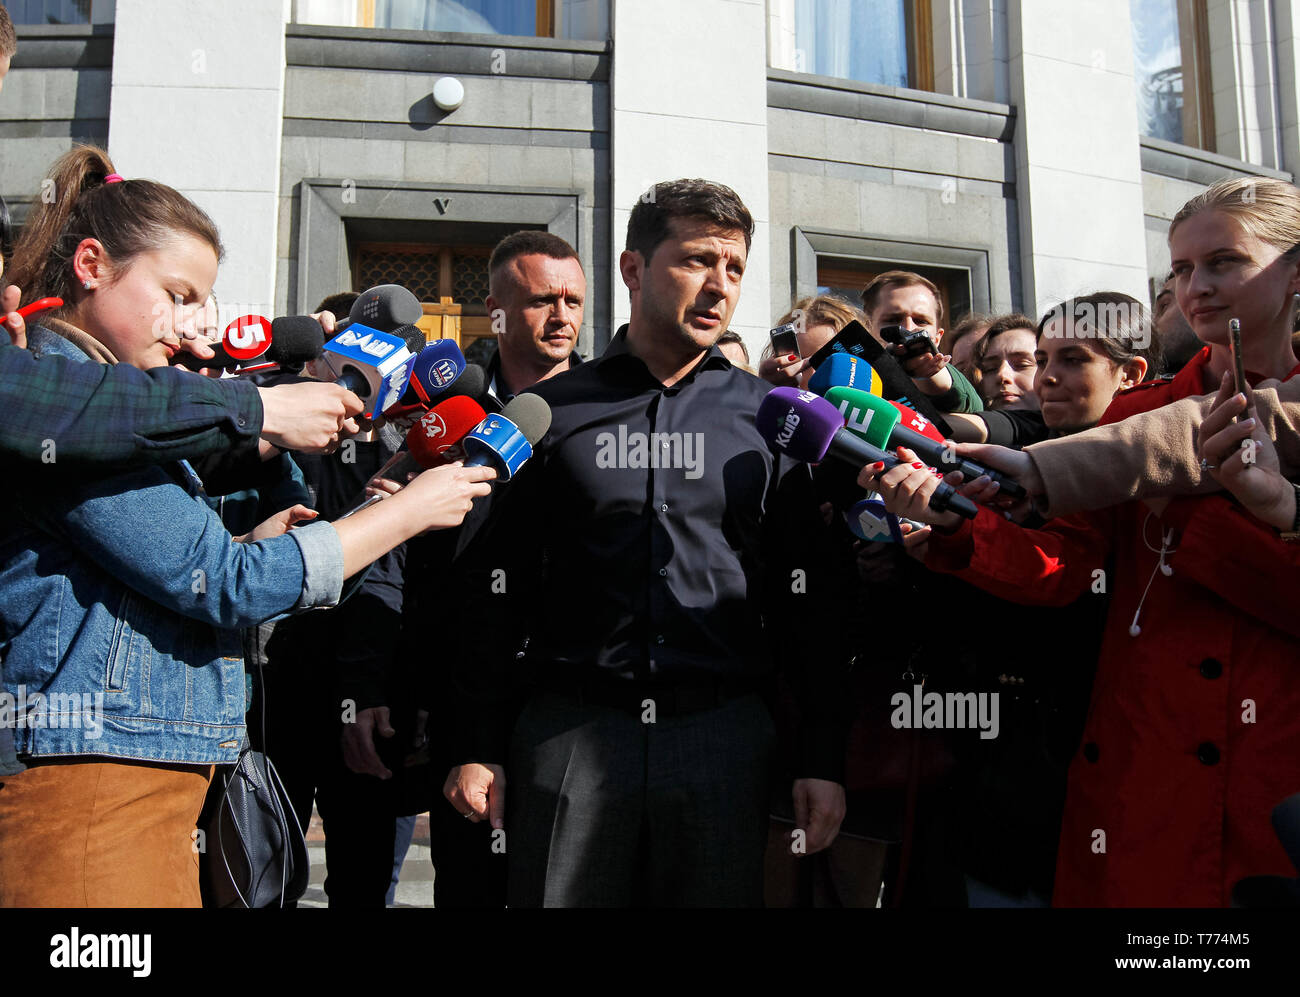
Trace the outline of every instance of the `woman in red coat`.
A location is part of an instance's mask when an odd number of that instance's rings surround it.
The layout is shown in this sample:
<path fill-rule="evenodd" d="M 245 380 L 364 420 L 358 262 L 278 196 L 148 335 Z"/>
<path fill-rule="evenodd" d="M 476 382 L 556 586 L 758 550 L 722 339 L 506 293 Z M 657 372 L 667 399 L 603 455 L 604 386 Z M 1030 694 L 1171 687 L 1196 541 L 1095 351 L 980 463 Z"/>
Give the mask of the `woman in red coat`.
<path fill-rule="evenodd" d="M 1283 517 L 1296 515 L 1295 494 L 1270 467 L 1272 444 L 1256 435 L 1249 466 L 1232 453 L 1252 426 L 1224 430 L 1231 388 L 1225 387 L 1201 449 L 1232 494 L 1137 502 L 1051 521 L 1042 530 L 1025 530 L 985 507 L 972 522 L 928 510 L 927 500 L 938 482 L 921 466 L 865 467 L 859 482 L 882 493 L 891 512 L 935 524 L 925 563 L 936 570 L 952 572 L 1004 598 L 1029 604 L 1061 605 L 1104 585 L 1112 599 L 1083 743 L 1071 766 L 1053 902 L 1059 906 L 1223 906 L 1237 880 L 1253 874 L 1294 874 L 1270 828 L 1270 810 L 1300 787 L 1300 547 L 1282 540 Z M 1231 365 L 1228 318 L 1240 318 L 1247 379 L 1290 378 L 1300 372 L 1290 339 L 1300 297 L 1300 190 L 1279 180 L 1239 179 L 1217 183 L 1187 203 L 1171 223 L 1169 236 L 1179 305 L 1206 347 L 1174 380 L 1143 385 L 1116 397 L 1102 422 L 1113 422 L 1181 398 L 1219 390 Z"/>

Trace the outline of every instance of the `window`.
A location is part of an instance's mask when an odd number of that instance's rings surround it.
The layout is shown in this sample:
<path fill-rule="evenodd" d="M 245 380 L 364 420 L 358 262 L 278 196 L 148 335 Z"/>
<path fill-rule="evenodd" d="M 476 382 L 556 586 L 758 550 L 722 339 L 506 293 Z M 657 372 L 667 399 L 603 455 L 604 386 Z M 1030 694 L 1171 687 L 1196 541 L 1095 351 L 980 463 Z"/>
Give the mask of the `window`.
<path fill-rule="evenodd" d="M 1210 89 L 1208 28 L 1205 0 L 1130 0 L 1139 124 L 1141 135 L 1213 151 L 1214 139 L 1212 96 Z"/>
<path fill-rule="evenodd" d="M 6 0 L 4 5 L 13 22 L 20 25 L 73 24 L 90 24 L 92 0 Z"/>
<path fill-rule="evenodd" d="M 603 40 L 607 33 L 607 0 L 294 0 L 293 21 L 300 23 L 449 32 L 476 33 Z"/>
<path fill-rule="evenodd" d="M 487 310 L 489 245 L 436 245 L 424 243 L 392 243 L 364 242 L 357 246 L 352 287 L 360 289 L 388 283 L 400 284 L 412 292 L 425 305 L 425 317 L 418 324 L 430 338 L 455 338 L 463 350 L 481 337 L 491 338 L 491 325 Z M 451 322 L 444 322 L 442 316 L 456 318 Z"/>
<path fill-rule="evenodd" d="M 934 90 L 931 18 L 931 0 L 769 0 L 769 63 L 775 68 L 897 87 Z"/>
<path fill-rule="evenodd" d="M 941 327 L 947 329 L 953 321 L 954 300 L 962 314 L 970 310 L 969 278 L 966 272 L 934 267 L 920 266 L 907 262 L 893 263 L 864 260 L 840 259 L 819 256 L 817 263 L 817 284 L 816 293 L 834 295 L 857 307 L 862 308 L 862 291 L 879 274 L 892 270 L 902 270 L 918 273 L 930 280 L 939 288 L 942 310 Z"/>

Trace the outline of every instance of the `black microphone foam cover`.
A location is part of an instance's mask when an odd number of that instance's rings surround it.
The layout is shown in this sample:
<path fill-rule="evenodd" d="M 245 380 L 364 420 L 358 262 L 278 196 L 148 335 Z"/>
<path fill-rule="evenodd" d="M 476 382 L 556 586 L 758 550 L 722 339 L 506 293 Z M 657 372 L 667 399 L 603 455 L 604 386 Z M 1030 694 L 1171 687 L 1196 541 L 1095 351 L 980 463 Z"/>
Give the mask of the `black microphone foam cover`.
<path fill-rule="evenodd" d="M 464 396 L 477 400 L 482 396 L 487 386 L 486 373 L 481 366 L 469 364 L 455 380 L 438 396 L 439 400 L 457 396 Z"/>
<path fill-rule="evenodd" d="M 325 340 L 324 331 L 318 321 L 310 316 L 296 315 L 276 318 L 271 322 L 271 344 L 265 355 L 266 360 L 279 363 L 300 364 L 316 359 L 320 355 Z"/>

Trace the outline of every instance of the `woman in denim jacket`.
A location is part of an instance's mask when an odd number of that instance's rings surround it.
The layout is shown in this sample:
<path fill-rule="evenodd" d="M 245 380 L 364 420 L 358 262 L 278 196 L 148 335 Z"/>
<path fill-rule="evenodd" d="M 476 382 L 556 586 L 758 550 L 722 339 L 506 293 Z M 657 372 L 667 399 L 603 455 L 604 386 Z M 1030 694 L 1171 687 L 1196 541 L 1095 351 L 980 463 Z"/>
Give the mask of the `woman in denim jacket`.
<path fill-rule="evenodd" d="M 300 505 L 278 514 L 244 537 L 232 538 L 202 499 L 202 485 L 185 461 L 84 483 L 61 474 L 53 452 L 49 469 L 6 491 L 0 541 L 0 725 L 10 727 L 27 770 L 0 783 L 0 906 L 198 906 L 197 854 L 191 836 L 215 765 L 235 760 L 243 737 L 244 685 L 239 630 L 285 613 L 337 604 L 343 579 L 419 531 L 458 525 L 476 495 L 486 494 L 491 471 L 454 465 L 423 473 L 404 490 L 339 524 L 305 523 L 316 514 Z M 28 335 L 31 350 L 84 362 L 128 363 L 145 370 L 168 363 L 211 291 L 222 249 L 214 224 L 199 208 L 171 188 L 145 180 L 122 181 L 102 150 L 81 146 L 61 158 L 50 173 L 59 196 L 52 205 L 38 200 L 14 259 L 29 299 L 59 295 L 68 304 Z"/>

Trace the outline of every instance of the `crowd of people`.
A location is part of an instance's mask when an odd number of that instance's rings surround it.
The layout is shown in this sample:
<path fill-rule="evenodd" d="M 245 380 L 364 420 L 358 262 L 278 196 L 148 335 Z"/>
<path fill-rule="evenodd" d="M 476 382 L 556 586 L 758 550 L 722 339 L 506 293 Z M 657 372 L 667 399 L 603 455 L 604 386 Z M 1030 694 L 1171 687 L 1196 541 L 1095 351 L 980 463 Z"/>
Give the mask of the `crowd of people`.
<path fill-rule="evenodd" d="M 458 461 L 392 481 L 380 473 L 405 439 L 400 425 L 367 426 L 361 401 L 313 361 L 262 377 L 202 377 L 175 364 L 182 353 L 212 360 L 213 287 L 224 251 L 215 223 L 185 195 L 152 180 L 120 177 L 104 150 L 78 145 L 48 169 L 59 197 L 36 200 L 3 270 L 0 457 L 9 473 L 0 550 L 0 906 L 200 906 L 204 901 L 195 831 L 228 766 L 251 744 L 274 762 L 300 827 L 317 807 L 325 827 L 330 905 L 383 907 L 418 813 L 428 810 L 436 906 L 1226 906 L 1247 877 L 1294 874 L 1269 813 L 1300 788 L 1300 688 L 1296 597 L 1300 592 L 1300 189 L 1275 178 L 1218 181 L 1187 202 L 1168 228 L 1171 270 L 1153 305 L 1103 287 L 1032 314 L 946 316 L 943 290 L 923 274 L 891 269 L 868 279 L 855 302 L 830 292 L 797 300 L 773 323 L 796 334 L 752 363 L 733 321 L 755 226 L 733 190 L 706 180 L 666 181 L 632 207 L 619 266 L 631 316 L 593 359 L 577 353 L 588 289 L 579 254 L 558 235 L 526 230 L 503 238 L 490 255 L 488 308 L 501 324 L 476 400 L 491 417 L 523 394 L 546 401 L 551 425 L 512 479 Z M 796 460 L 761 433 L 754 415 L 774 388 L 817 391 L 817 363 L 855 322 L 876 341 L 879 368 L 901 371 L 903 405 L 934 413 L 949 449 L 1024 486 L 1027 498 L 1007 496 L 992 474 L 941 473 L 904 446 L 867 465 Z M 922 693 L 979 705 L 979 719 L 922 721 Z M 856 512 L 869 497 L 896 519 L 891 539 L 862 535 Z M 343 291 L 313 314 L 327 338 L 356 296 Z M 971 519 L 931 501 L 944 484 L 979 505 Z M 0 7 L 0 59 L 13 54 L 13 32 Z M 48 297 L 63 303 L 24 318 L 17 309 Z M 1229 319 L 1240 321 L 1241 356 L 1230 348 Z M 360 492 L 383 499 L 344 516 Z"/>

